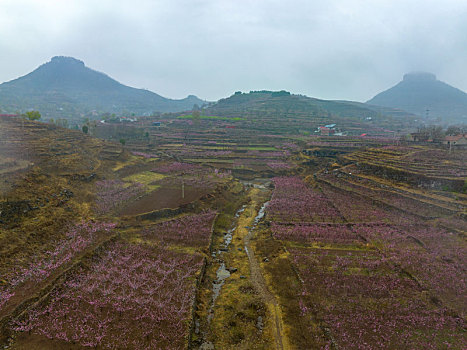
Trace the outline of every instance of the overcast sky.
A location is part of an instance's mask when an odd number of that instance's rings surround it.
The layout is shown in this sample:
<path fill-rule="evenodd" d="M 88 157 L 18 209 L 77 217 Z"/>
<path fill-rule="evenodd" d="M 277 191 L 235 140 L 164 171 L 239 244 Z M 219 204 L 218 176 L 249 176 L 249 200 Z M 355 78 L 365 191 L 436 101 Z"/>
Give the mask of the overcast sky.
<path fill-rule="evenodd" d="M 148 89 L 166 97 L 182 98 L 192 93 L 208 101 L 226 97 L 239 90 L 284 90 L 319 98 L 365 101 L 398 82 L 406 72 L 423 70 L 435 73 L 438 78 L 467 92 L 467 0 L 249 0 L 0 0 L 0 83 L 26 74 L 56 55 L 70 56 L 83 60 L 88 67 L 105 73 L 126 85 Z"/>

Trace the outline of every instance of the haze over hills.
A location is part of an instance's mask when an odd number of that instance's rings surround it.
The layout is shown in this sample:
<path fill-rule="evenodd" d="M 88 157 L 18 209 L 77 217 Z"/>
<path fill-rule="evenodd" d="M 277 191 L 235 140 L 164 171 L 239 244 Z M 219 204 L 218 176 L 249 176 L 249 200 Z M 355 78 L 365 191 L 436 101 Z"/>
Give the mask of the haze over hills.
<path fill-rule="evenodd" d="M 393 87 L 380 93 L 368 101 L 367 104 L 401 109 L 422 116 L 426 116 L 438 119 L 442 122 L 467 122 L 467 94 L 462 91 L 436 79 L 434 74 L 422 72 L 404 74 L 403 80 Z"/>
<path fill-rule="evenodd" d="M 382 127 L 399 129 L 403 126 L 410 126 L 416 118 L 412 113 L 424 116 L 428 107 L 430 117 L 440 117 L 442 122 L 461 122 L 467 119 L 467 94 L 444 83 L 437 80 L 434 75 L 427 73 L 412 73 L 404 76 L 404 80 L 393 88 L 379 94 L 365 104 L 351 101 L 334 101 L 312 98 L 301 95 L 292 95 L 287 92 L 256 91 L 249 94 L 239 93 L 207 106 L 207 111 L 212 115 L 245 116 L 266 115 L 272 113 L 278 118 L 297 115 L 335 120 L 345 124 L 347 120 L 355 123 L 369 120 Z M 11 81 L 0 84 L 0 111 L 12 113 L 36 109 L 40 111 L 44 118 L 61 118 L 74 119 L 84 116 L 100 115 L 106 113 L 148 115 L 154 112 L 180 112 L 190 110 L 196 105 L 201 106 L 206 102 L 192 95 L 180 100 L 167 99 L 151 91 L 129 87 L 122 84 L 103 73 L 90 69 L 81 61 L 71 57 L 56 56 L 29 74 Z"/>
<path fill-rule="evenodd" d="M 6 111 L 24 111 L 30 109 L 37 109 L 46 117 L 63 118 L 74 117 L 94 112 L 121 113 L 125 111 L 137 114 L 148 114 L 155 111 L 162 112 L 177 112 L 192 109 L 195 104 L 201 105 L 205 102 L 195 96 L 191 95 L 184 99 L 178 100 L 168 99 L 150 91 L 126 86 L 104 74 L 91 69 L 85 66 L 84 62 L 71 57 L 56 56 L 30 73 L 24 76 L 0 85 L 0 108 Z"/>

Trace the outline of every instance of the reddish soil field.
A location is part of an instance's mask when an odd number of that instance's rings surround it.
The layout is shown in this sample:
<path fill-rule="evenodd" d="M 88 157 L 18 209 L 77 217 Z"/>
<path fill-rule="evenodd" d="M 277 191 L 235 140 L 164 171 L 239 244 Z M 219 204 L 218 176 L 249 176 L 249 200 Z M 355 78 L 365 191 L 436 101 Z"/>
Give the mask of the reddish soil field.
<path fill-rule="evenodd" d="M 157 210 L 168 208 L 177 208 L 183 204 L 187 204 L 196 200 L 205 194 L 207 194 L 209 190 L 197 188 L 189 186 L 185 186 L 184 192 L 185 196 L 182 199 L 182 192 L 180 187 L 162 187 L 152 192 L 138 200 L 130 204 L 121 211 L 120 215 L 137 215 Z"/>

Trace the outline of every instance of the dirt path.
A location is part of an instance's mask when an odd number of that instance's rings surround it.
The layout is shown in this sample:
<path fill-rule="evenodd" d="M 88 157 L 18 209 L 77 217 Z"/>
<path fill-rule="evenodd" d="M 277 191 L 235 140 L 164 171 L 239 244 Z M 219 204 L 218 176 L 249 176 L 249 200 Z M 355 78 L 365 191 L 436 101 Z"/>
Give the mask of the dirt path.
<path fill-rule="evenodd" d="M 272 319 L 272 325 L 275 343 L 275 348 L 278 350 L 288 350 L 290 347 L 284 331 L 284 325 L 282 317 L 282 312 L 279 304 L 275 296 L 268 288 L 261 269 L 260 264 L 256 256 L 253 248 L 251 244 L 251 240 L 254 236 L 257 222 L 264 214 L 264 203 L 260 210 L 255 216 L 246 217 L 245 220 L 249 225 L 244 225 L 245 222 L 240 218 L 237 230 L 242 230 L 247 232 L 244 235 L 244 242 L 249 262 L 250 270 L 250 279 L 267 306 Z M 251 189 L 251 196 L 252 199 L 249 206 L 253 206 L 253 209 L 259 205 L 257 199 L 259 189 Z M 245 211 L 245 215 L 247 215 L 249 211 Z"/>

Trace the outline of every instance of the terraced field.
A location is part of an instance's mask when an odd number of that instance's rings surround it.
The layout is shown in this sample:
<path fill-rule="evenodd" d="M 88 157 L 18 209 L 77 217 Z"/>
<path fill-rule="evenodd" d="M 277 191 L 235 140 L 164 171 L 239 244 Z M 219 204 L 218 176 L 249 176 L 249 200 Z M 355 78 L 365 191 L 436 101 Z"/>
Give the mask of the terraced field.
<path fill-rule="evenodd" d="M 313 344 L 311 348 L 341 347 L 347 349 L 388 348 L 392 349 L 409 348 L 439 349 L 446 347 L 461 349 L 465 346 L 465 321 L 466 303 L 465 286 L 467 245 L 463 236 L 428 225 L 417 217 L 394 212 L 392 208 L 376 205 L 364 198 L 353 198 L 352 194 L 323 183 L 318 189 L 308 188 L 298 177 L 275 178 L 275 190 L 267 211 L 272 225 L 263 231 L 263 238 L 271 234 L 279 253 L 271 254 L 265 238 L 263 242 L 258 242 L 258 249 L 272 261 L 264 266 L 271 280 L 271 284 L 280 297 L 284 309 L 289 309 L 286 319 L 291 327 L 291 335 L 298 349 Z M 285 266 L 294 272 L 294 277 L 284 275 L 279 272 Z M 293 215 L 301 210 L 297 206 L 306 212 L 307 216 Z M 295 201 L 300 196 L 309 200 Z M 285 284 L 294 291 L 283 289 Z M 305 336 L 302 332 L 304 328 L 309 331 Z"/>
<path fill-rule="evenodd" d="M 436 149 L 428 149 L 421 147 L 405 147 L 390 146 L 380 149 L 368 149 L 364 151 L 358 151 L 346 156 L 347 160 L 357 163 L 360 168 L 366 169 L 369 173 L 382 175 L 396 180 L 404 177 L 406 182 L 410 182 L 415 185 L 440 189 L 445 188 L 460 191 L 464 184 L 464 180 L 467 175 L 467 169 L 465 163 L 465 150 L 459 150 L 451 151 L 442 148 Z"/>
<path fill-rule="evenodd" d="M 152 128 L 150 122 L 138 124 L 140 138 L 131 138 L 124 145 L 41 123 L 12 118 L 0 119 L 0 346 L 13 349 L 390 349 L 466 349 L 466 287 L 467 267 L 465 166 L 466 151 L 416 145 L 397 145 L 393 139 L 360 137 L 319 137 L 281 131 L 273 115 L 267 133 L 251 127 L 251 115 L 233 120 L 206 118 L 190 125 L 190 118 L 168 118 L 162 127 Z"/>

